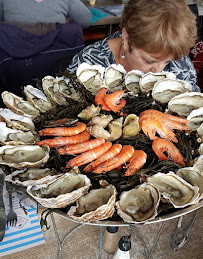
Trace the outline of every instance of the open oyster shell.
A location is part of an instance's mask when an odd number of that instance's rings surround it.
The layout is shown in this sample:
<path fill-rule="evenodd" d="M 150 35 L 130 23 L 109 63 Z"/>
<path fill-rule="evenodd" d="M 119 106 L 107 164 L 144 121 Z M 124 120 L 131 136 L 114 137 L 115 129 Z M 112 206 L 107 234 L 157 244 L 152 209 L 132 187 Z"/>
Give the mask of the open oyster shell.
<path fill-rule="evenodd" d="M 49 148 L 46 144 L 42 147 L 37 146 L 39 145 L 22 145 L 16 146 L 6 145 L 1 147 L 0 148 L 0 164 L 8 165 L 8 166 L 20 169 L 27 167 L 37 167 L 46 163 L 49 157 Z"/>
<path fill-rule="evenodd" d="M 198 137 L 197 141 L 201 143 L 203 143 L 203 123 L 198 127 L 197 132 Z"/>
<path fill-rule="evenodd" d="M 163 103 L 167 103 L 175 96 L 185 92 L 191 92 L 192 90 L 192 85 L 188 83 L 185 81 L 176 79 L 166 78 L 155 83 L 152 92 L 152 96 L 155 100 L 160 102 Z"/>
<path fill-rule="evenodd" d="M 147 182 L 148 182 L 156 186 L 160 192 L 163 196 L 165 198 L 169 200 L 175 208 L 183 208 L 189 205 L 194 204 L 199 197 L 199 189 L 197 186 L 193 186 L 177 175 L 172 172 L 167 173 L 169 174 L 159 173 L 147 178 Z"/>
<path fill-rule="evenodd" d="M 201 155 L 195 158 L 193 167 L 196 171 L 197 169 L 202 175 L 203 173 L 203 155 Z"/>
<path fill-rule="evenodd" d="M 27 191 L 29 195 L 30 195 L 38 202 L 43 206 L 49 208 L 61 208 L 73 203 L 83 195 L 88 192 L 89 187 L 91 186 L 90 179 L 85 175 L 79 173 L 79 168 L 73 167 L 71 171 L 61 175 L 61 176 L 46 184 L 38 185 L 28 186 Z"/>
<path fill-rule="evenodd" d="M 104 80 L 104 84 L 109 88 L 111 92 L 113 92 L 117 90 L 123 90 L 124 82 L 124 78 L 126 74 L 126 70 L 124 68 L 121 64 L 113 64 L 109 66 L 105 69 Z"/>
<path fill-rule="evenodd" d="M 202 155 L 203 155 L 203 144 L 202 142 L 198 149 L 199 154 Z"/>
<path fill-rule="evenodd" d="M 26 101 L 22 98 L 14 94 L 7 91 L 4 91 L 1 95 L 4 103 L 6 106 L 8 108 L 18 114 L 21 115 L 32 118 L 34 118 L 40 115 L 40 113 L 30 102 Z"/>
<path fill-rule="evenodd" d="M 108 218 L 112 216 L 115 210 L 115 206 L 116 194 L 117 194 L 116 189 L 113 185 L 107 185 L 105 181 L 100 181 L 102 188 L 98 189 L 94 189 L 76 201 L 77 205 L 71 207 L 67 214 L 72 218 L 75 220 L 86 222 L 91 222 L 99 220 L 103 220 Z"/>
<path fill-rule="evenodd" d="M 139 93 L 140 91 L 139 81 L 141 76 L 145 75 L 144 74 L 142 71 L 138 70 L 132 70 L 128 72 L 125 77 L 125 86 L 127 90 L 128 90 L 130 94 L 135 95 Z"/>
<path fill-rule="evenodd" d="M 189 120 L 189 122 L 187 124 L 191 130 L 195 131 L 196 130 L 200 127 L 201 124 L 203 124 L 203 107 L 199 107 L 201 108 L 194 110 L 188 115 L 187 120 Z"/>
<path fill-rule="evenodd" d="M 157 209 L 160 201 L 160 194 L 158 190 L 154 185 L 147 183 L 143 183 L 136 188 L 129 191 L 122 192 L 122 193 L 118 202 L 116 202 L 117 212 L 122 219 L 127 222 L 134 223 L 142 223 L 146 221 L 155 217 L 156 217 L 157 213 Z"/>

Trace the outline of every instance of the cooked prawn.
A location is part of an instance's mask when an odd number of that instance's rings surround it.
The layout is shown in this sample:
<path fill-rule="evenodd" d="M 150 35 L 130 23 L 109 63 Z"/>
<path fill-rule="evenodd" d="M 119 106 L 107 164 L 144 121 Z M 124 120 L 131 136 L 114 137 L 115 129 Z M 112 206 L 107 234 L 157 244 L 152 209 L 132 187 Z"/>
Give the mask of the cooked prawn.
<path fill-rule="evenodd" d="M 125 105 L 126 104 L 126 100 L 123 98 L 122 98 L 125 94 L 125 90 L 118 90 L 110 94 L 104 96 L 104 101 L 109 108 L 114 112 L 116 113 L 122 109 Z"/>
<path fill-rule="evenodd" d="M 147 136 L 152 140 L 153 140 L 157 138 L 156 133 L 158 133 L 160 137 L 174 142 L 177 143 L 178 141 L 176 137 L 174 132 L 163 125 L 157 120 L 150 118 L 149 118 L 142 121 L 141 128 L 145 135 Z"/>
<path fill-rule="evenodd" d="M 107 152 L 110 148 L 111 148 L 112 144 L 111 142 L 107 142 L 89 151 L 83 153 L 68 161 L 66 165 L 66 168 L 70 168 L 74 166 L 78 166 L 79 167 L 92 161 L 96 159 L 100 156 Z"/>
<path fill-rule="evenodd" d="M 102 110 L 109 111 L 111 111 L 111 109 L 106 105 L 104 101 L 104 97 L 106 96 L 107 88 L 103 87 L 97 92 L 97 95 L 95 97 L 95 103 L 96 105 L 100 105 L 102 106 Z"/>
<path fill-rule="evenodd" d="M 147 155 L 144 151 L 140 150 L 135 150 L 133 155 L 130 160 L 128 167 L 127 165 L 127 170 L 125 174 L 127 176 L 133 175 L 137 171 L 145 164 L 147 159 Z"/>
<path fill-rule="evenodd" d="M 81 122 L 75 122 L 76 126 L 70 127 L 64 127 L 46 128 L 44 129 L 39 131 L 39 135 L 42 136 L 71 136 L 76 135 L 82 132 L 86 129 L 86 124 L 85 124 Z"/>
<path fill-rule="evenodd" d="M 156 155 L 158 156 L 159 160 L 165 160 L 169 159 L 174 161 L 175 162 L 184 166 L 186 166 L 185 161 L 184 163 L 184 158 L 177 147 L 171 142 L 165 139 L 162 139 L 158 138 L 154 140 L 152 144 L 152 148 Z M 168 158 L 164 153 L 165 151 L 168 155 Z"/>
<path fill-rule="evenodd" d="M 87 131 L 83 131 L 82 133 L 77 135 L 66 137 L 58 137 L 50 139 L 43 140 L 38 142 L 37 144 L 40 146 L 47 145 L 51 148 L 60 147 L 65 146 L 69 144 L 74 144 L 87 141 L 90 139 L 90 135 Z"/>
<path fill-rule="evenodd" d="M 95 168 L 93 169 L 93 173 L 101 174 L 116 168 L 124 164 L 128 161 L 129 161 L 132 156 L 134 152 L 134 148 L 130 145 L 124 145 L 121 150 L 119 154 L 106 162 L 105 162 L 101 164 Z"/>
<path fill-rule="evenodd" d="M 84 142 L 71 145 L 68 145 L 59 149 L 58 151 L 60 155 L 66 154 L 70 155 L 82 153 L 90 150 L 105 143 L 105 140 L 101 138 L 96 138 L 98 139 L 94 139 Z"/>
<path fill-rule="evenodd" d="M 109 150 L 97 159 L 91 163 L 87 165 L 84 169 L 85 172 L 89 172 L 93 170 L 94 168 L 102 163 L 111 159 L 120 153 L 121 149 L 122 149 L 122 145 L 120 144 L 114 144 Z"/>
<path fill-rule="evenodd" d="M 72 125 L 78 121 L 78 119 L 64 118 L 62 119 L 50 121 L 47 122 L 45 126 L 46 127 L 57 127 L 68 126 Z"/>

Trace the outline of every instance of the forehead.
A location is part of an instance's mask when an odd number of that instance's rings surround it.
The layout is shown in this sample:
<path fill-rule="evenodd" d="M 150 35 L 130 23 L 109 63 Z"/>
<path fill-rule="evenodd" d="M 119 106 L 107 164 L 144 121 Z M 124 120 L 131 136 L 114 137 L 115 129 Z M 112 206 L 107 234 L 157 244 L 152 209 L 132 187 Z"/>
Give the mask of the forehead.
<path fill-rule="evenodd" d="M 132 54 L 133 53 L 137 56 L 144 58 L 148 58 L 154 60 L 160 61 L 165 60 L 173 60 L 174 58 L 175 57 L 171 54 L 166 53 L 165 51 L 161 51 L 158 53 L 150 53 L 145 51 L 141 49 L 135 48 L 133 48 L 132 50 Z"/>

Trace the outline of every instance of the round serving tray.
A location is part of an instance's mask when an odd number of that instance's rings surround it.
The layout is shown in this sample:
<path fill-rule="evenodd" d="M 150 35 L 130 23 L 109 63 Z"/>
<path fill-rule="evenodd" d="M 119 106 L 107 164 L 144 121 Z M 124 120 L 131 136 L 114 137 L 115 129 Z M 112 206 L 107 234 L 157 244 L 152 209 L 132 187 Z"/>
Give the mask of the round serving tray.
<path fill-rule="evenodd" d="M 162 216 L 158 216 L 155 218 L 143 223 L 134 223 L 137 224 L 147 224 L 158 223 L 164 221 L 170 220 L 187 214 L 196 210 L 202 207 L 203 205 L 203 201 L 202 199 L 199 203 L 186 207 L 187 208 L 180 209 L 172 213 L 168 213 L 168 214 Z M 68 220 L 78 223 L 90 225 L 103 226 L 115 226 L 119 227 L 124 226 L 128 226 L 132 225 L 132 224 L 125 222 L 114 221 L 102 220 L 104 221 L 86 222 L 78 221 L 74 220 L 70 217 L 64 212 L 60 210 L 57 210 L 54 212 Z"/>

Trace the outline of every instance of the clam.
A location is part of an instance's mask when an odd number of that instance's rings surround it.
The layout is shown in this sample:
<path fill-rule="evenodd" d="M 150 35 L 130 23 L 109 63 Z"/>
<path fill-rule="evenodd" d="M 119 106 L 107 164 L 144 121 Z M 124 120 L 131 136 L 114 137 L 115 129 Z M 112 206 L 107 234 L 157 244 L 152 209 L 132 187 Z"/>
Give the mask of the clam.
<path fill-rule="evenodd" d="M 129 191 L 123 191 L 118 202 L 116 202 L 116 206 L 118 215 L 125 221 L 131 223 L 142 223 L 150 219 L 155 218 L 157 214 L 157 210 L 160 200 L 160 194 L 157 188 L 153 185 L 149 183 L 143 183 L 136 188 Z"/>
<path fill-rule="evenodd" d="M 198 171 L 202 174 L 203 174 L 203 155 L 199 155 L 201 156 L 196 157 L 194 160 L 193 168 Z"/>
<path fill-rule="evenodd" d="M 116 194 L 117 194 L 116 189 L 113 185 L 107 185 L 105 181 L 101 180 L 100 184 L 102 188 L 98 189 L 94 189 L 92 190 L 88 193 L 80 198 L 76 201 L 76 206 L 72 206 L 68 212 L 68 215 L 75 220 L 86 222 L 90 222 L 107 219 L 108 218 L 112 216 L 115 210 L 115 206 Z"/>
<path fill-rule="evenodd" d="M 42 147 L 37 146 L 39 145 L 22 145 L 16 146 L 7 145 L 0 147 L 0 162 L 1 164 L 20 169 L 27 167 L 37 167 L 46 163 L 49 157 L 49 148 L 46 144 Z"/>
<path fill-rule="evenodd" d="M 176 79 L 166 78 L 155 83 L 152 92 L 152 96 L 155 100 L 160 102 L 163 103 L 167 103 L 175 96 L 185 92 L 191 92 L 192 90 L 192 86 L 191 84 L 186 82 L 186 81 Z"/>
<path fill-rule="evenodd" d="M 77 167 L 73 167 L 71 171 L 61 175 L 55 179 L 45 184 L 29 186 L 28 185 L 27 190 L 28 194 L 34 198 L 38 202 L 43 206 L 49 208 L 61 208 L 73 203 L 83 195 L 88 192 L 91 185 L 89 178 L 85 175 L 79 173 L 79 169 Z"/>
<path fill-rule="evenodd" d="M 101 87 L 103 82 L 103 77 L 105 68 L 100 65 L 90 65 L 84 62 L 78 66 L 78 68 L 76 72 L 77 79 L 84 85 L 84 87 L 94 95 L 96 95 L 98 91 Z"/>
<path fill-rule="evenodd" d="M 4 103 L 6 106 L 8 108 L 14 112 L 20 115 L 26 116 L 27 117 L 34 118 L 40 115 L 40 113 L 32 104 L 20 97 L 14 94 L 7 91 L 4 91 L 1 95 Z"/>
<path fill-rule="evenodd" d="M 122 135 L 123 133 L 123 138 L 126 138 L 131 137 L 137 135 L 137 134 L 139 131 L 139 117 L 137 115 L 133 114 L 129 114 L 125 119 L 123 126 Z"/>
<path fill-rule="evenodd" d="M 36 144 L 39 139 L 37 136 L 37 135 L 30 131 L 23 131 L 7 127 L 5 122 L 0 122 L 0 143 L 4 145 L 11 145 Z"/>
<path fill-rule="evenodd" d="M 199 197 L 199 189 L 197 186 L 193 186 L 187 182 L 179 176 L 172 172 L 167 173 L 169 174 L 159 173 L 158 173 L 154 175 L 147 178 L 147 182 L 148 182 L 156 186 L 165 199 L 169 200 L 175 208 L 183 208 L 189 205 L 194 204 Z"/>
<path fill-rule="evenodd" d="M 99 106 L 95 106 L 93 103 L 92 105 L 87 107 L 80 112 L 77 116 L 83 120 L 88 121 L 92 119 L 95 115 L 98 115 L 101 109 Z"/>
<path fill-rule="evenodd" d="M 28 85 L 24 87 L 24 93 L 25 95 L 27 100 L 37 109 L 41 112 L 44 113 L 52 109 L 52 105 L 48 100 L 45 94 L 40 90 L 36 88 L 31 85 Z"/>
<path fill-rule="evenodd" d="M 179 115 L 188 116 L 192 111 L 200 108 L 203 107 L 203 93 L 195 92 L 190 92 L 188 93 L 183 93 L 178 95 L 174 97 L 169 101 L 168 106 L 169 110 L 178 114 Z"/>
<path fill-rule="evenodd" d="M 188 125 L 190 129 L 195 131 L 196 130 L 200 127 L 201 124 L 203 124 L 203 107 L 199 107 L 201 108 L 194 110 L 187 116 L 187 120 L 188 120 L 190 121 L 186 124 Z"/>
<path fill-rule="evenodd" d="M 104 80 L 104 84 L 109 88 L 111 92 L 113 92 L 117 90 L 123 90 L 124 84 L 124 78 L 126 74 L 126 70 L 124 68 L 121 64 L 113 64 L 109 66 L 105 69 Z"/>
<path fill-rule="evenodd" d="M 0 121 L 6 122 L 8 128 L 9 127 L 17 129 L 24 131 L 29 131 L 29 130 L 33 131 L 35 130 L 35 126 L 32 120 L 32 119 L 29 118 L 21 115 L 19 115 L 15 113 L 9 109 L 0 108 Z"/>
<path fill-rule="evenodd" d="M 101 125 L 104 128 L 106 128 L 113 119 L 114 118 L 110 115 L 100 114 L 98 115 L 94 115 L 96 116 L 92 117 L 87 126 L 91 126 L 97 124 Z"/>
<path fill-rule="evenodd" d="M 141 76 L 145 75 L 144 74 L 142 71 L 138 70 L 132 70 L 128 72 L 125 77 L 125 85 L 126 89 L 130 92 L 128 93 L 135 95 L 139 93 L 140 91 L 139 81 Z"/>

